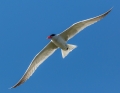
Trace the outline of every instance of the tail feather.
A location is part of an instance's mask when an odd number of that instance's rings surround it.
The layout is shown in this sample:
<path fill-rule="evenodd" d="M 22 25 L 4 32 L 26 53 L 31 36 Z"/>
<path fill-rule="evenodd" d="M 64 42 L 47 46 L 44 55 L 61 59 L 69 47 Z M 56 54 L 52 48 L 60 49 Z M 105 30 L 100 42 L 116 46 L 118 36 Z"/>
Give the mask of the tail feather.
<path fill-rule="evenodd" d="M 61 49 L 63 59 L 64 58 L 71 52 L 71 51 L 77 47 L 76 45 L 68 44 L 67 43 L 68 47 L 68 50 L 65 50 Z"/>

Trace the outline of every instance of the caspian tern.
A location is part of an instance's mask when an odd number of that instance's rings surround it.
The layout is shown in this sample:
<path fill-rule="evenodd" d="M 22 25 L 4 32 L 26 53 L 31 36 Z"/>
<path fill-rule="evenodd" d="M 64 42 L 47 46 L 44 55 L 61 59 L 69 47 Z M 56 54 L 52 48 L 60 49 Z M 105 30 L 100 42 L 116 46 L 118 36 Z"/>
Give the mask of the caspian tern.
<path fill-rule="evenodd" d="M 41 63 L 42 63 L 51 55 L 59 48 L 61 48 L 62 56 L 64 58 L 74 49 L 78 46 L 70 44 L 67 44 L 67 41 L 77 34 L 81 31 L 88 26 L 89 26 L 95 23 L 105 17 L 112 9 L 112 8 L 106 12 L 105 13 L 100 15 L 86 20 L 80 21 L 74 24 L 67 29 L 61 33 L 57 35 L 55 34 L 50 34 L 52 35 L 48 36 L 48 39 L 52 40 L 36 55 L 29 66 L 26 71 L 22 77 L 18 82 L 17 84 L 16 84 L 12 87 L 10 88 L 14 88 L 20 85 L 26 81 L 35 71 Z"/>

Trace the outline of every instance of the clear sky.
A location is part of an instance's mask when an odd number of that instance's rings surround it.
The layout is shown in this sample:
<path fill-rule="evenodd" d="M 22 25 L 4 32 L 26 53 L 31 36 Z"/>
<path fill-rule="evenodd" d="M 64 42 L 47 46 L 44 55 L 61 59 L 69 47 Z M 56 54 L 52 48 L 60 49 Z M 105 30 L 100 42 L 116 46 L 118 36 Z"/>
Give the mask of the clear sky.
<path fill-rule="evenodd" d="M 1 62 L 0 69 L 0 93 L 120 93 L 120 23 L 119 25 L 120 17 L 120 0 L 0 0 L 0 64 Z M 66 29 L 74 23 L 83 20 L 100 15 L 108 10 L 114 6 L 114 7 L 110 14 L 100 21 L 91 26 L 88 27 L 81 32 L 69 41 L 67 42 L 79 46 L 73 51 L 64 59 L 62 59 L 60 48 L 51 56 L 40 66 L 29 80 L 20 86 L 14 89 L 8 89 L 16 83 L 23 75 L 34 56 L 50 41 L 45 38 L 49 35 L 53 33 L 58 34 Z"/>

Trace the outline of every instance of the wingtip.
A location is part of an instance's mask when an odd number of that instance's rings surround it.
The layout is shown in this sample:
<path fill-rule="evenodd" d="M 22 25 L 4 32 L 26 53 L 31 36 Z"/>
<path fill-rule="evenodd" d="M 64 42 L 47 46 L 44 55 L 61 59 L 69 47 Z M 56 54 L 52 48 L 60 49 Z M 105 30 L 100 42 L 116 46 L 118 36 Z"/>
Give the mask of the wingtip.
<path fill-rule="evenodd" d="M 15 85 L 11 87 L 8 89 L 12 89 L 17 87 L 19 85 Z"/>
<path fill-rule="evenodd" d="M 107 14 L 111 12 L 113 8 L 113 7 L 109 9 L 106 13 Z"/>
<path fill-rule="evenodd" d="M 103 14 L 102 15 L 103 17 L 107 15 L 112 11 L 113 7 L 111 8 L 106 12 Z"/>
<path fill-rule="evenodd" d="M 7 89 L 12 89 L 16 87 L 13 86 Z"/>
<path fill-rule="evenodd" d="M 11 88 L 7 88 L 9 89 L 13 89 L 13 87 L 9 87 Z"/>
<path fill-rule="evenodd" d="M 109 11 L 111 11 L 114 7 L 114 6 L 110 8 Z"/>
<path fill-rule="evenodd" d="M 113 5 L 110 10 L 111 10 L 115 7 Z"/>

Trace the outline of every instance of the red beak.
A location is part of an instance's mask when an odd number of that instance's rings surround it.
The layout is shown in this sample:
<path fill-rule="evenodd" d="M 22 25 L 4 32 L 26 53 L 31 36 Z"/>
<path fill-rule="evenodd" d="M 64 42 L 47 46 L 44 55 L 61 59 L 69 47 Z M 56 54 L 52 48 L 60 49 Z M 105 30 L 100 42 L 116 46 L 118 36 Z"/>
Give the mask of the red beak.
<path fill-rule="evenodd" d="M 53 37 L 49 36 L 48 35 L 47 39 L 51 39 Z"/>

